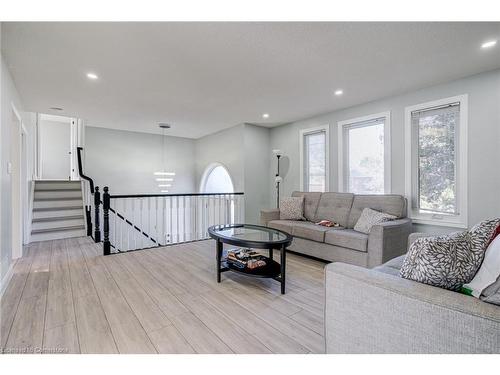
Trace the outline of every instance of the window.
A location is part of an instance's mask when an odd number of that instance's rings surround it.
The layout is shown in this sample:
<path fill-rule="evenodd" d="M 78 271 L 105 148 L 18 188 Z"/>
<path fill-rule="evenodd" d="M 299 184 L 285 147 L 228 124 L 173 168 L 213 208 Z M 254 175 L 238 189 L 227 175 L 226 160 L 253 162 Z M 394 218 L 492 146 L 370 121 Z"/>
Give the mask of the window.
<path fill-rule="evenodd" d="M 207 167 L 203 175 L 201 183 L 200 190 L 203 193 L 230 193 L 234 192 L 234 189 L 231 177 L 228 172 L 226 168 L 221 164 L 217 163 L 213 163 Z"/>
<path fill-rule="evenodd" d="M 359 194 L 382 194 L 391 192 L 390 161 L 390 112 L 387 112 L 339 122 L 338 126 L 339 154 L 339 190 Z"/>
<path fill-rule="evenodd" d="M 329 155 L 328 140 L 329 142 L 328 129 L 328 125 L 310 129 L 301 130 L 300 135 L 300 151 L 301 187 L 304 191 L 315 192 L 324 192 L 328 190 L 329 182 L 328 165 Z"/>
<path fill-rule="evenodd" d="M 411 203 L 410 208 L 410 214 L 416 222 L 463 227 L 467 227 L 467 217 L 466 213 L 467 205 L 467 101 L 468 96 L 464 95 L 406 108 L 406 165 L 407 169 L 406 186 L 407 194 Z"/>

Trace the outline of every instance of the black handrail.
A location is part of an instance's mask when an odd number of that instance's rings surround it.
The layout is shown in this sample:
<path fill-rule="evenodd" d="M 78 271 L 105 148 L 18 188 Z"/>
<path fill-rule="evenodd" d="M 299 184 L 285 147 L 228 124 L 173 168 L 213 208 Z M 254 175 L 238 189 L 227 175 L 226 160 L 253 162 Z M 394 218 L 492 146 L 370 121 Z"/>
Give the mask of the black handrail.
<path fill-rule="evenodd" d="M 77 147 L 77 156 L 78 162 L 79 176 L 84 179 L 88 181 L 90 185 L 90 190 L 93 195 L 94 193 L 94 182 L 90 177 L 86 176 L 83 172 L 82 162 L 81 155 L 81 151 L 84 149 L 81 147 Z"/>
<path fill-rule="evenodd" d="M 241 195 L 245 194 L 242 192 L 236 192 L 232 193 L 194 193 L 172 194 L 142 194 L 120 195 L 110 195 L 110 199 L 131 198 L 137 198 L 160 197 L 179 197 L 202 196 L 222 196 Z"/>
<path fill-rule="evenodd" d="M 93 195 L 95 190 L 94 187 L 94 183 L 92 179 L 84 174 L 83 171 L 82 161 L 81 154 L 82 147 L 77 147 L 77 152 L 78 166 L 79 176 L 89 182 L 91 194 Z M 85 209 L 87 228 L 87 236 L 92 236 L 92 226 L 91 211 L 91 207 L 90 205 L 86 205 Z"/>

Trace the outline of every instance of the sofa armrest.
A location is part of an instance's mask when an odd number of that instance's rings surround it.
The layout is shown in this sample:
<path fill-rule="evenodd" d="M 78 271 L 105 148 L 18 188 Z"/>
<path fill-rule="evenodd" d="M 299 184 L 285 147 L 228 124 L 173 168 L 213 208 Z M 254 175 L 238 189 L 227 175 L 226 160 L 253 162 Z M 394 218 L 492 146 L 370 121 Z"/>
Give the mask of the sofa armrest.
<path fill-rule="evenodd" d="M 500 353 L 500 311 L 499 307 L 459 293 L 419 283 L 374 270 L 342 263 L 332 263 L 325 268 L 325 336 L 327 353 Z"/>
<path fill-rule="evenodd" d="M 279 209 L 270 209 L 266 210 L 261 210 L 260 217 L 260 224 L 264 226 L 267 226 L 269 221 L 275 220 L 279 220 L 280 216 L 280 212 Z"/>
<path fill-rule="evenodd" d="M 386 262 L 389 260 L 406 253 L 407 249 L 408 237 L 411 231 L 412 223 L 411 219 L 407 218 L 400 219 L 386 222 L 372 226 L 368 239 L 368 262 L 367 266 L 371 268 Z"/>

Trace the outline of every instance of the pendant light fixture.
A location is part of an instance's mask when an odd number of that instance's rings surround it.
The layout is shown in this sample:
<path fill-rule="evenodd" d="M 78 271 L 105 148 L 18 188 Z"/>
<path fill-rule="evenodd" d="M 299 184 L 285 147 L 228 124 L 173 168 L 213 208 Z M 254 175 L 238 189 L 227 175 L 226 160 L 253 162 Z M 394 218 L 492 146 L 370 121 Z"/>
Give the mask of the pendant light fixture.
<path fill-rule="evenodd" d="M 172 182 L 174 178 L 171 178 L 177 174 L 174 172 L 166 171 L 166 130 L 172 127 L 168 124 L 163 122 L 158 124 L 162 131 L 162 161 L 163 167 L 161 171 L 155 171 L 152 175 L 160 177 L 155 180 L 161 182 Z M 170 188 L 171 184 L 166 185 L 164 184 L 157 185 L 161 188 L 169 186 Z M 166 178 L 163 176 L 172 176 L 172 177 Z M 161 190 L 161 192 L 166 192 L 165 190 Z"/>

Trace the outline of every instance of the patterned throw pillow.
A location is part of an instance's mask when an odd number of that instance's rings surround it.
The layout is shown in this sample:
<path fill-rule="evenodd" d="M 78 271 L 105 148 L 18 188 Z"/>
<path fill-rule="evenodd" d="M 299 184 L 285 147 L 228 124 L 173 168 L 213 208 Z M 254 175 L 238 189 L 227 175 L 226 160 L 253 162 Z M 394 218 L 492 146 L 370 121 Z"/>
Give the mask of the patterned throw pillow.
<path fill-rule="evenodd" d="M 359 219 L 358 220 L 353 229 L 356 231 L 367 234 L 369 234 L 371 230 L 372 226 L 388 221 L 393 220 L 397 218 L 396 216 L 381 212 L 368 208 L 364 208 Z"/>
<path fill-rule="evenodd" d="M 304 196 L 300 197 L 291 197 L 283 198 L 280 202 L 280 220 L 305 220 L 303 216 L 304 208 Z"/>
<path fill-rule="evenodd" d="M 493 233 L 500 223 L 500 219 L 484 220 L 467 231 L 454 233 L 442 236 L 418 238 L 411 246 L 404 260 L 400 273 L 401 277 L 423 283 L 452 290 L 459 290 L 463 284 L 468 283 L 473 279 L 483 260 L 484 255 Z"/>

